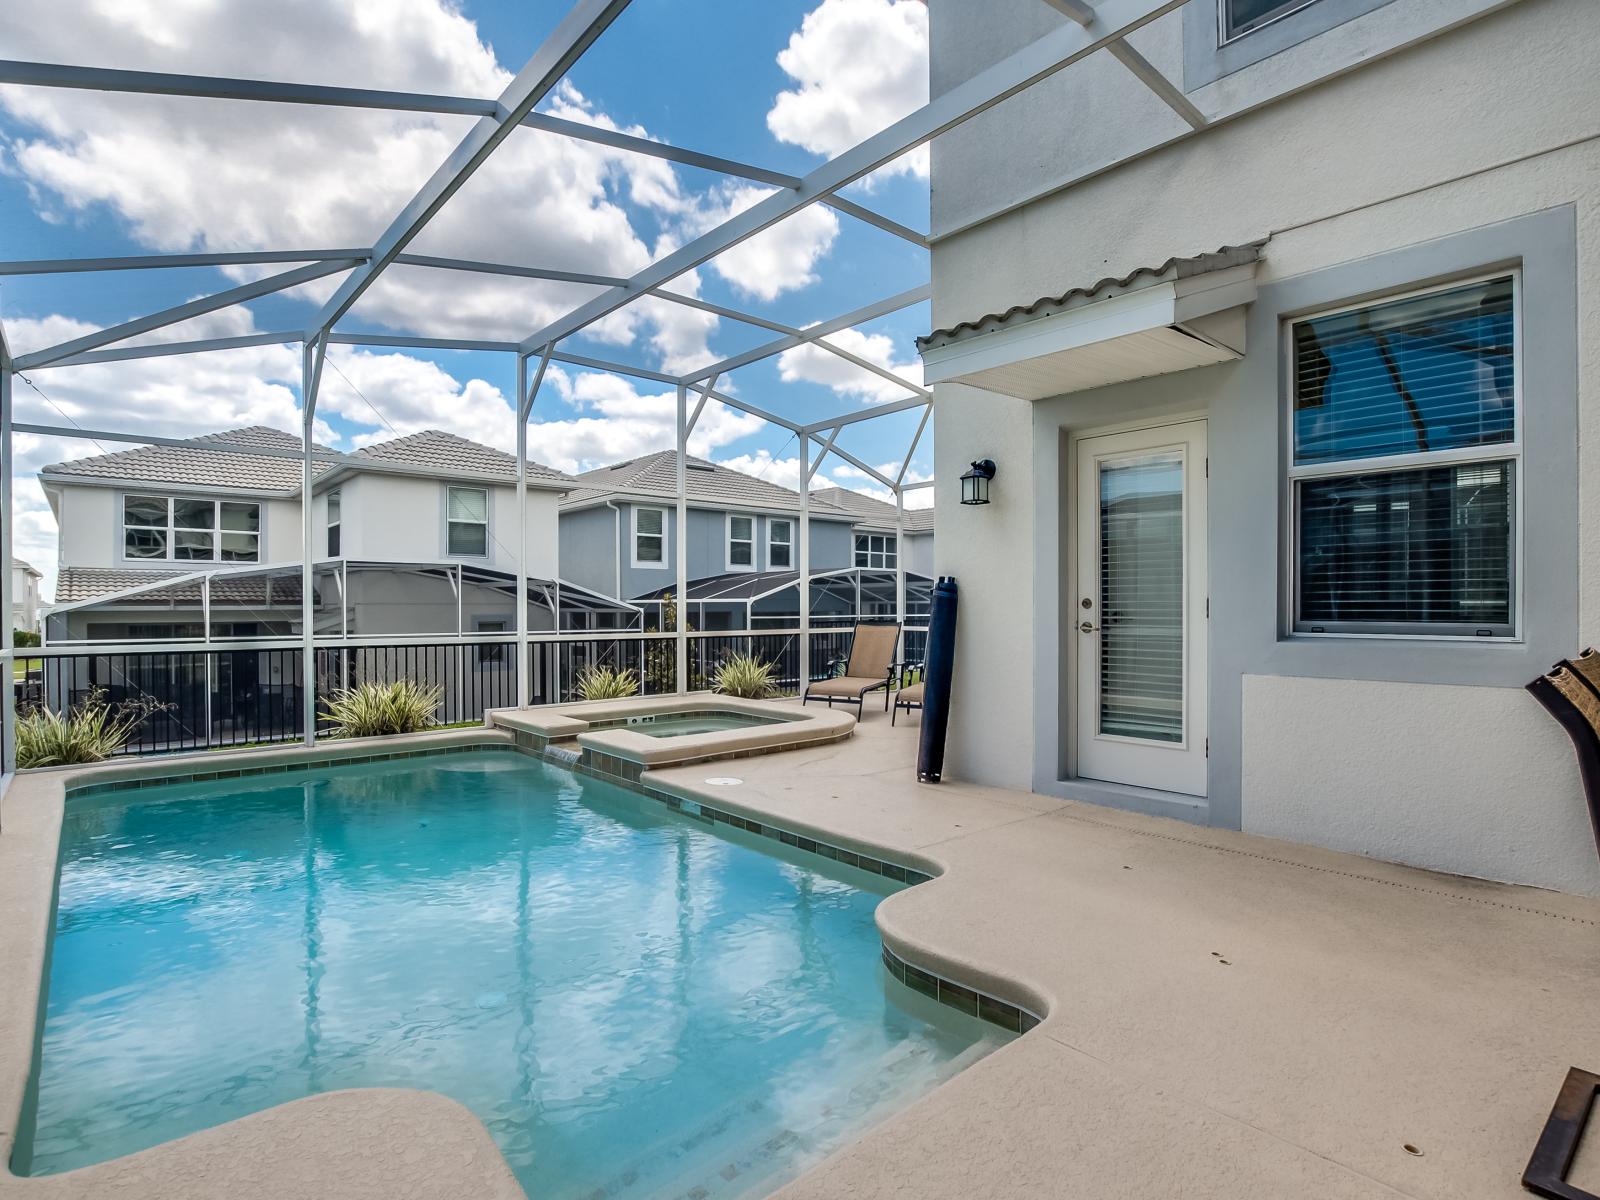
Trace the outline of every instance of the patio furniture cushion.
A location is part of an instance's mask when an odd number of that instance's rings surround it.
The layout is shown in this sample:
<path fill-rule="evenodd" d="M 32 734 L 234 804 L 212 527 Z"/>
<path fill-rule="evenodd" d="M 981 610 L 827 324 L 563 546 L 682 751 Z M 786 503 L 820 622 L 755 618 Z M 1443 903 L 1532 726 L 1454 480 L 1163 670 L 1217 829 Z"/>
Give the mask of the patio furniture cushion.
<path fill-rule="evenodd" d="M 807 696 L 858 698 L 866 691 L 884 687 L 887 683 L 887 670 L 884 675 L 873 677 L 860 677 L 848 675 L 815 682 L 809 685 Z"/>
<path fill-rule="evenodd" d="M 864 624 L 856 626 L 844 677 L 861 679 L 874 678 L 881 684 L 889 675 L 900 633 L 899 626 L 895 624 Z"/>
<path fill-rule="evenodd" d="M 896 704 L 904 706 L 919 705 L 923 703 L 925 683 L 919 682 L 902 689 L 897 693 Z"/>

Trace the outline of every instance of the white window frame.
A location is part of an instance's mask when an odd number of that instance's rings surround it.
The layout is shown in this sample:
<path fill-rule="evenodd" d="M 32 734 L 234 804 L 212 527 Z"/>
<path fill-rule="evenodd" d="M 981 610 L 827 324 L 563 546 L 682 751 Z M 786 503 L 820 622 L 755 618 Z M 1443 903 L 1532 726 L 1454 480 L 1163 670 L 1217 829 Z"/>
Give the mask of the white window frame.
<path fill-rule="evenodd" d="M 1246 28 L 1230 31 L 1228 18 L 1230 0 L 1217 0 L 1218 45 L 1222 46 L 1248 36 L 1277 22 L 1283 20 L 1312 6 L 1319 0 L 1302 0 Z"/>
<path fill-rule="evenodd" d="M 862 531 L 853 533 L 851 562 L 853 569 L 872 570 L 896 570 L 898 566 L 899 545 L 897 535 L 892 533 Z M 867 547 L 865 564 L 857 560 L 862 551 L 857 543 L 865 539 Z M 876 551 L 872 547 L 872 539 L 879 539 L 882 544 Z M 878 561 L 873 563 L 874 555 Z"/>
<path fill-rule="evenodd" d="M 668 510 L 662 507 L 646 505 L 632 505 L 630 509 L 630 564 L 633 569 L 660 570 L 670 569 L 670 543 L 668 533 Z M 661 546 L 661 561 L 640 560 L 638 552 L 640 534 L 639 525 L 640 512 L 656 512 L 661 518 L 661 532 L 657 534 L 645 533 L 641 536 L 660 538 Z"/>
<path fill-rule="evenodd" d="M 1525 339 L 1521 265 L 1464 275 L 1398 291 L 1380 293 L 1362 300 L 1283 316 L 1280 332 L 1280 387 L 1285 486 L 1281 490 L 1281 516 L 1285 549 L 1280 581 L 1285 629 L 1295 639 L 1340 639 L 1508 644 L 1524 639 L 1524 504 L 1525 472 L 1523 468 Z M 1299 486 L 1302 481 L 1454 465 L 1511 462 L 1511 632 L 1482 635 L 1459 632 L 1432 633 L 1419 629 L 1396 630 L 1360 629 L 1312 630 L 1299 617 Z M 1299 323 L 1509 277 L 1512 282 L 1513 348 L 1513 439 L 1480 446 L 1295 464 L 1295 420 L 1294 329 Z"/>
<path fill-rule="evenodd" d="M 725 514 L 725 565 L 727 573 L 754 573 L 758 568 L 757 544 L 759 523 L 757 517 L 751 514 L 730 512 Z M 750 549 L 750 561 L 746 564 L 735 564 L 733 560 L 733 546 L 735 542 L 748 542 Z M 735 520 L 744 520 L 750 522 L 750 531 L 748 539 L 734 537 L 733 527 Z"/>
<path fill-rule="evenodd" d="M 480 561 L 491 560 L 493 542 L 491 528 L 492 496 L 487 486 L 468 484 L 446 484 L 444 495 L 444 557 L 452 559 L 468 559 Z M 481 523 L 484 531 L 484 549 L 482 553 L 458 552 L 451 549 L 450 530 L 452 525 L 477 525 L 481 522 L 452 520 L 450 513 L 450 499 L 452 492 L 459 491 L 477 491 L 484 496 L 484 517 Z"/>
<path fill-rule="evenodd" d="M 341 489 L 334 489 L 327 494 L 325 502 L 327 518 L 325 522 L 326 532 L 325 542 L 329 558 L 338 558 L 343 556 L 342 536 L 342 500 Z M 339 548 L 335 549 L 333 543 L 334 534 L 337 529 L 339 537 Z"/>
<path fill-rule="evenodd" d="M 795 554 L 794 536 L 795 522 L 789 518 L 776 517 L 768 519 L 767 560 L 767 570 L 794 570 L 795 566 L 794 558 Z M 778 546 L 786 547 L 788 561 L 783 564 L 776 564 L 773 559 L 773 549 Z M 783 542 L 776 539 L 774 531 L 780 525 L 787 529 L 787 537 Z"/>
<path fill-rule="evenodd" d="M 258 499 L 239 497 L 226 498 L 198 495 L 163 493 L 152 491 L 133 490 L 118 493 L 116 499 L 119 557 L 124 563 L 139 565 L 166 563 L 182 566 L 190 565 L 241 566 L 258 565 L 264 561 L 262 550 L 265 537 L 266 504 Z M 127 533 L 130 528 L 163 531 L 165 538 L 165 554 L 160 557 L 133 556 L 127 553 Z M 160 501 L 166 505 L 165 525 L 128 525 L 125 504 L 131 499 Z M 209 532 L 212 537 L 212 555 L 207 558 L 176 558 L 176 533 L 180 532 Z M 206 530 L 174 524 L 177 502 L 208 503 L 212 506 L 212 525 Z M 223 530 L 221 523 L 221 507 L 224 503 L 255 507 L 257 526 L 255 531 Z M 225 531 L 256 538 L 256 553 L 254 559 L 222 558 L 222 536 Z"/>

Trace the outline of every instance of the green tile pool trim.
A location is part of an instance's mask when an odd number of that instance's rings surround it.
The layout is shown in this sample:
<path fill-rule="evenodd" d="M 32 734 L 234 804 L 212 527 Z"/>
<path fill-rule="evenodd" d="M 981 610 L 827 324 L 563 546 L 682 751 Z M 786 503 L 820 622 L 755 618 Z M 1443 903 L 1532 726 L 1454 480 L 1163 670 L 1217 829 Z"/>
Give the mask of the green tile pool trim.
<path fill-rule="evenodd" d="M 66 787 L 65 796 L 69 800 L 93 795 L 191 783 L 238 779 L 269 775 L 294 774 L 329 768 L 449 754 L 470 753 L 511 748 L 504 740 L 492 740 L 412 750 L 398 750 L 369 754 L 358 754 L 293 762 L 185 773 L 170 773 L 97 783 L 74 784 Z"/>
<path fill-rule="evenodd" d="M 1029 1010 L 960 984 L 906 962 L 884 945 L 882 949 L 882 960 L 886 969 L 897 980 L 917 992 L 953 1009 L 978 1018 L 1013 1033 L 1025 1033 L 1037 1026 L 1041 1019 Z"/>

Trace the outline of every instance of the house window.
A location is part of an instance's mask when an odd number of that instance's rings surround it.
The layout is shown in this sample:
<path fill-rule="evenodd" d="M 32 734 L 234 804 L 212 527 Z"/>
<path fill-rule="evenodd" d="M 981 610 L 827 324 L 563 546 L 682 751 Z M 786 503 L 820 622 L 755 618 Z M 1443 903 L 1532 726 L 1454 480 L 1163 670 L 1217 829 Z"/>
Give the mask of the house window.
<path fill-rule="evenodd" d="M 327 495 L 327 552 L 329 557 L 334 558 L 339 557 L 341 550 L 341 531 L 342 527 L 341 504 L 341 495 L 339 491 L 333 491 Z"/>
<path fill-rule="evenodd" d="M 1289 328 L 1293 397 L 1290 479 L 1294 549 L 1293 626 L 1296 632 L 1511 637 L 1516 626 L 1515 545 L 1519 476 L 1517 280 L 1504 275 L 1296 321 Z"/>
<path fill-rule="evenodd" d="M 854 539 L 854 554 L 856 568 L 879 569 L 895 569 L 897 565 L 897 541 L 894 535 L 857 533 Z"/>
<path fill-rule="evenodd" d="M 488 643 L 476 645 L 476 663 L 477 667 L 502 666 L 507 662 L 507 643 Z M 508 631 L 510 623 L 506 619 L 481 617 L 475 620 L 475 632 L 482 634 L 504 633 Z"/>
<path fill-rule="evenodd" d="M 748 516 L 729 514 L 727 520 L 727 567 L 729 571 L 751 571 L 755 570 L 754 540 L 755 518 Z"/>
<path fill-rule="evenodd" d="M 1309 6 L 1317 0 L 1220 0 L 1221 39 L 1225 42 L 1253 31 L 1279 18 Z"/>
<path fill-rule="evenodd" d="M 633 528 L 633 567 L 666 567 L 665 551 L 665 510 L 657 508 L 642 508 L 636 507 L 632 510 Z"/>
<path fill-rule="evenodd" d="M 447 490 L 447 543 L 449 556 L 488 557 L 488 495 L 486 490 L 481 488 L 450 486 Z"/>
<path fill-rule="evenodd" d="M 793 523 L 788 520 L 773 519 L 769 523 L 769 560 L 768 564 L 770 569 L 790 569 L 793 565 Z"/>
<path fill-rule="evenodd" d="M 256 562 L 260 560 L 260 507 L 257 503 L 129 494 L 123 498 L 124 557 L 146 561 L 205 562 Z"/>

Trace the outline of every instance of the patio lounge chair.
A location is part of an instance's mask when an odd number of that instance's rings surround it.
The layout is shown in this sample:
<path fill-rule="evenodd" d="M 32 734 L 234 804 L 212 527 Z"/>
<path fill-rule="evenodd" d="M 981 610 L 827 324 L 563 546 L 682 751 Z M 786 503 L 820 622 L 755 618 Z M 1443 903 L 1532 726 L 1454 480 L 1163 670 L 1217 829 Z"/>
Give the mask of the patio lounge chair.
<path fill-rule="evenodd" d="M 1575 748 L 1597 847 L 1600 851 L 1600 652 L 1590 648 L 1573 660 L 1564 660 L 1527 685 L 1527 689 L 1565 729 Z"/>
<path fill-rule="evenodd" d="M 835 702 L 853 704 L 864 714 L 864 697 L 868 692 L 883 688 L 885 695 L 885 710 L 889 705 L 889 687 L 900 665 L 893 661 L 900 634 L 899 624 L 891 623 L 859 623 L 855 629 L 843 674 L 808 684 L 803 700 L 807 704 L 811 699 L 827 700 L 830 709 Z"/>
<path fill-rule="evenodd" d="M 895 725 L 898 712 L 902 709 L 908 710 L 915 709 L 921 710 L 924 706 L 924 682 L 920 681 L 898 690 L 894 696 L 893 710 L 891 716 L 891 724 Z"/>

